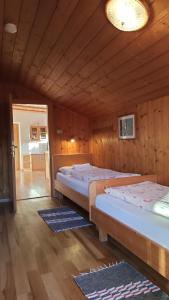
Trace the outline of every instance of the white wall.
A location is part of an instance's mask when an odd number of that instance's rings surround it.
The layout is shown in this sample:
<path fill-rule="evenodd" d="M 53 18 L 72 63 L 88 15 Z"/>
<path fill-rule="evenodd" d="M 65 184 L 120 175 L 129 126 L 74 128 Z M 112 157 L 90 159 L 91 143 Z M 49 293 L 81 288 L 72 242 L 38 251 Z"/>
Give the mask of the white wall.
<path fill-rule="evenodd" d="M 20 125 L 20 129 L 21 149 L 21 153 L 22 155 L 34 153 L 36 154 L 43 153 L 47 151 L 48 143 L 38 142 L 31 142 L 30 139 L 30 128 L 32 125 L 43 126 L 47 126 L 47 113 L 39 112 L 25 111 L 17 110 L 13 110 L 13 122 L 19 123 Z"/>

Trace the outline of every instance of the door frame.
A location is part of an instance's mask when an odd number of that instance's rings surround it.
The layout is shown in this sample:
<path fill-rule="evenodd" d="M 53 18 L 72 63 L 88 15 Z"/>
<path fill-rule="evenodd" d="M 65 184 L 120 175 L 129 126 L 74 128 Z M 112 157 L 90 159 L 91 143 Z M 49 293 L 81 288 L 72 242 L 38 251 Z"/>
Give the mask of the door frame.
<path fill-rule="evenodd" d="M 8 98 L 9 112 L 9 126 L 10 130 L 9 135 L 9 166 L 10 172 L 9 172 L 10 190 L 10 194 L 12 210 L 15 214 L 17 209 L 16 204 L 16 179 L 15 175 L 16 175 L 15 171 L 15 167 L 14 148 L 14 144 L 13 125 L 13 112 L 12 107 L 13 99 L 12 94 L 9 94 Z"/>
<path fill-rule="evenodd" d="M 19 162 L 20 170 L 22 170 L 23 166 L 22 158 L 21 151 L 21 131 L 20 122 L 17 122 L 13 121 L 13 126 L 14 124 L 18 125 L 18 130 L 19 144 Z"/>
<path fill-rule="evenodd" d="M 48 116 L 48 138 L 49 156 L 49 164 L 50 182 L 50 193 L 49 197 L 53 197 L 54 195 L 54 179 L 53 181 L 54 176 L 52 160 L 52 156 L 54 147 L 53 135 L 54 135 L 53 116 L 53 111 L 54 103 L 51 101 L 45 100 L 47 101 L 31 100 L 33 99 L 28 100 L 22 99 L 23 100 L 12 98 L 11 96 L 10 106 L 12 111 L 13 104 L 18 104 L 25 105 L 23 104 L 41 105 L 45 105 L 47 106 Z M 16 180 L 12 180 L 12 190 L 15 190 L 15 201 L 14 199 L 15 204 L 14 207 L 16 207 Z M 10 123 L 11 128 L 13 128 L 13 124 L 11 124 Z M 14 213 L 16 210 L 16 208 L 14 208 Z M 15 181 L 15 187 L 14 185 L 14 181 Z M 10 122 L 11 123 L 11 119 Z"/>

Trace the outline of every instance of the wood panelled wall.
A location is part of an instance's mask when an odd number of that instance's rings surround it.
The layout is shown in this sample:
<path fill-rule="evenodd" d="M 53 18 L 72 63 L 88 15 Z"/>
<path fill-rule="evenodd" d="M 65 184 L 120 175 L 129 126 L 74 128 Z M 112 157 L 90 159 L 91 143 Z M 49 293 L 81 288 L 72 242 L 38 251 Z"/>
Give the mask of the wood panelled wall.
<path fill-rule="evenodd" d="M 52 154 L 81 153 L 88 153 L 89 149 L 89 139 L 90 135 L 89 122 L 87 118 L 81 115 L 54 103 L 55 102 L 37 93 L 21 85 L 14 84 L 10 84 L 3 83 L 3 85 L 8 92 L 10 91 L 14 97 L 16 103 L 49 104 L 50 114 L 51 118 L 50 118 L 49 122 L 51 126 L 51 132 L 52 130 L 51 136 L 52 142 L 49 144 L 52 148 Z M 71 143 L 70 140 L 71 136 L 73 136 L 77 139 L 75 143 Z M 60 135 L 57 134 L 57 129 L 61 129 L 64 133 Z"/>
<path fill-rule="evenodd" d="M 1 99 L 0 102 L 0 201 L 4 200 L 5 199 L 9 199 L 9 163 L 8 159 L 9 147 L 9 127 L 6 121 L 8 120 L 9 116 L 9 110 L 8 103 L 3 100 L 5 99 Z"/>
<path fill-rule="evenodd" d="M 54 147 L 53 151 L 55 154 L 78 153 L 88 153 L 89 151 L 89 144 L 90 132 L 89 123 L 88 119 L 84 117 L 79 114 L 75 113 L 70 110 L 54 105 L 53 115 L 54 114 L 53 120 L 54 124 L 53 129 Z M 74 143 L 70 142 L 71 137 L 75 137 L 75 141 Z M 62 133 L 58 135 L 57 131 L 58 129 L 62 131 Z"/>
<path fill-rule="evenodd" d="M 95 120 L 93 123 L 91 146 L 91 150 L 93 154 L 93 161 L 96 165 L 121 171 L 144 173 L 144 174 L 157 173 L 159 182 L 163 184 L 169 185 L 169 106 L 169 96 L 152 101 L 150 101 L 131 107 L 126 110 L 119 113 L 113 114 L 107 118 Z M 137 136 L 135 140 L 128 140 L 124 141 L 118 139 L 118 131 L 117 122 L 118 116 L 124 115 L 130 113 L 136 113 L 136 132 Z"/>

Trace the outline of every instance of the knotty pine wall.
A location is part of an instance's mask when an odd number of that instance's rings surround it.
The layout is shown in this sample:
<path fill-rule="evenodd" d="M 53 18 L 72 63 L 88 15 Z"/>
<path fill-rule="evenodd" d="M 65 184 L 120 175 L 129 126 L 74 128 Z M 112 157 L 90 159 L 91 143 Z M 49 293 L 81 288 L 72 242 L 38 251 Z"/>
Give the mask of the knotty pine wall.
<path fill-rule="evenodd" d="M 88 153 L 89 151 L 89 146 L 90 130 L 89 123 L 88 119 L 82 116 L 81 115 L 59 106 L 55 105 L 54 106 L 54 115 L 53 119 L 54 125 L 53 131 L 54 141 L 54 150 L 55 154 L 80 153 Z M 70 142 L 71 137 L 75 137 L 75 142 L 73 143 Z M 62 130 L 62 134 L 57 134 L 57 129 L 58 129 Z"/>
<path fill-rule="evenodd" d="M 9 163 L 8 159 L 9 147 L 9 124 L 6 123 L 7 118 L 8 120 L 9 114 L 8 103 L 5 102 L 4 99 L 1 99 L 0 102 L 0 202 L 5 199 L 9 199 L 9 193 L 10 195 L 9 186 Z"/>
<path fill-rule="evenodd" d="M 96 165 L 121 171 L 142 173 L 146 174 L 154 173 L 158 175 L 159 182 L 163 184 L 169 185 L 169 109 L 169 96 L 155 100 L 146 102 L 129 108 L 119 113 L 113 114 L 107 118 L 95 120 L 92 124 L 92 131 L 91 150 L 93 154 L 93 161 Z M 117 122 L 118 116 L 124 115 L 130 113 L 136 113 L 136 132 L 137 136 L 135 140 L 131 140 L 123 141 L 118 139 L 118 131 Z"/>

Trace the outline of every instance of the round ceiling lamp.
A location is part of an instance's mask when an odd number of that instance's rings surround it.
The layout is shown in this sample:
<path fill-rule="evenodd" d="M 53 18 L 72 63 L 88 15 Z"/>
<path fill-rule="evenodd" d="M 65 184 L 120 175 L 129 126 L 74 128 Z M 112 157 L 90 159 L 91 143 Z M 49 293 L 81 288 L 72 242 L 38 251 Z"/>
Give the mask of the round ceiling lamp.
<path fill-rule="evenodd" d="M 14 34 L 17 32 L 17 26 L 15 24 L 11 23 L 6 23 L 4 27 L 5 32 L 9 33 Z"/>
<path fill-rule="evenodd" d="M 135 31 L 140 29 L 144 27 L 147 23 L 148 22 L 150 13 L 148 3 L 144 0 L 108 0 L 106 4 L 106 14 L 109 21 L 118 29 L 124 31 Z"/>

